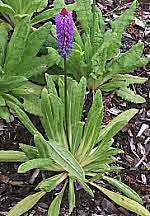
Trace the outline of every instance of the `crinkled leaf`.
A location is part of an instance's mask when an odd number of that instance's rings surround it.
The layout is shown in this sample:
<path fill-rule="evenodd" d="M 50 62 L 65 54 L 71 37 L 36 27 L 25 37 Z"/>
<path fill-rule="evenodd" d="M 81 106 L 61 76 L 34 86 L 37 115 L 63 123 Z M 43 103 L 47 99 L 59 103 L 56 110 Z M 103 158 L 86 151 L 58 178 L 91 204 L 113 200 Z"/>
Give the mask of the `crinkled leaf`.
<path fill-rule="evenodd" d="M 111 23 L 111 25 L 113 32 L 116 32 L 117 34 L 117 38 L 115 39 L 120 40 L 121 40 L 122 35 L 125 30 L 134 19 L 134 12 L 138 5 L 138 4 L 137 0 L 134 0 L 134 1 L 129 9 L 127 10 L 121 15 Z"/>
<path fill-rule="evenodd" d="M 140 55 L 141 57 L 143 51 L 144 45 L 143 43 L 138 43 L 126 52 L 122 54 L 117 58 L 116 58 L 109 63 L 108 62 L 107 67 L 106 69 L 107 73 L 115 74 L 120 73 L 126 73 L 137 68 L 137 67 L 141 67 L 145 66 L 148 62 L 148 59 L 144 58 L 140 58 Z"/>
<path fill-rule="evenodd" d="M 77 14 L 77 18 L 79 22 L 80 22 L 82 27 L 84 31 L 84 32 L 89 34 L 90 33 L 90 29 L 92 25 L 92 18 L 93 16 L 91 10 L 91 2 L 88 0 L 77 0 L 77 4 L 75 9 Z"/>
<path fill-rule="evenodd" d="M 21 63 L 27 39 L 30 29 L 30 16 L 27 16 L 21 20 L 16 26 L 15 28 L 12 36 L 8 46 L 6 59 L 4 67 L 4 70 L 7 75 L 14 75 L 16 68 L 16 66 L 20 63 Z"/>
<path fill-rule="evenodd" d="M 100 86 L 99 89 L 106 92 L 112 91 L 116 89 L 117 88 L 123 87 L 127 87 L 129 84 L 125 81 L 121 81 L 115 80 L 117 81 L 110 81 L 107 83 Z"/>
<path fill-rule="evenodd" d="M 32 159 L 30 160 L 34 159 L 39 158 L 39 156 L 38 151 L 36 147 L 24 144 L 19 144 L 20 147 L 25 154 L 28 158 L 28 159 Z"/>
<path fill-rule="evenodd" d="M 36 30 L 30 34 L 26 43 L 26 47 L 25 47 L 21 62 L 21 64 L 18 64 L 18 66 L 13 74 L 15 73 L 15 75 L 25 75 L 25 77 L 27 77 L 26 74 L 28 67 L 33 64 L 32 63 L 33 57 L 35 57 L 39 51 L 45 40 L 48 36 L 49 34 L 48 30 L 44 27 L 40 27 L 40 28 Z"/>
<path fill-rule="evenodd" d="M 4 92 L 7 92 L 26 83 L 27 81 L 27 79 L 25 77 L 21 76 L 10 76 L 3 79 L 0 79 L 0 90 Z"/>
<path fill-rule="evenodd" d="M 145 98 L 144 98 L 141 96 L 136 94 L 131 90 L 129 89 L 131 88 L 123 87 L 125 88 L 121 88 L 117 91 L 117 95 L 121 97 L 121 98 L 126 100 L 130 102 L 137 103 L 144 103 L 146 102 Z"/>
<path fill-rule="evenodd" d="M 128 84 L 141 84 L 145 83 L 148 79 L 144 77 L 132 76 L 134 75 L 126 74 L 118 74 L 116 77 L 116 75 L 113 77 L 111 78 L 115 81 L 117 81 L 116 83 L 117 85 L 118 81 L 126 81 Z"/>

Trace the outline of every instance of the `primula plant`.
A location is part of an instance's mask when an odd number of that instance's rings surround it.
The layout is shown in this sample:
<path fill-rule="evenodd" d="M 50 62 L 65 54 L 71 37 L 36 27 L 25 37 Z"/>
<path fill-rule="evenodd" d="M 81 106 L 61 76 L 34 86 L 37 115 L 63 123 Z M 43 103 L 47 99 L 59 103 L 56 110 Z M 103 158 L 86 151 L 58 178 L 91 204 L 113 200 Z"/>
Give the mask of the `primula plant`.
<path fill-rule="evenodd" d="M 136 103 L 144 103 L 145 99 L 139 95 L 135 94 L 130 88 L 129 84 L 140 84 L 144 83 L 147 79 L 127 74 L 129 72 L 134 70 L 138 67 L 143 67 L 148 63 L 148 59 L 141 57 L 143 51 L 144 45 L 141 41 L 135 45 L 130 49 L 124 53 L 120 53 L 122 35 L 125 30 L 130 23 L 134 20 L 133 14 L 137 6 L 137 2 L 136 0 L 132 3 L 131 7 L 115 20 L 110 22 L 111 28 L 106 31 L 106 24 L 104 21 L 101 11 L 95 5 L 95 1 L 93 1 L 93 8 L 91 8 L 91 4 L 89 0 L 77 0 L 75 9 L 77 16 L 77 20 L 80 22 L 82 30 L 82 34 L 80 35 L 75 25 L 74 26 L 74 42 L 72 56 L 68 60 L 68 73 L 71 74 L 78 82 L 82 76 L 86 77 L 87 81 L 87 87 L 92 90 L 95 89 L 100 89 L 107 92 L 117 89 L 117 95 L 121 97 L 126 100 Z M 59 64 L 59 67 L 63 68 L 63 64 Z"/>
<path fill-rule="evenodd" d="M 78 83 L 70 78 L 67 79 L 68 86 L 67 93 L 68 105 L 67 110 L 68 128 L 66 128 L 65 119 L 64 96 L 64 84 L 63 77 L 53 77 L 46 74 L 47 83 L 47 87 L 42 90 L 41 102 L 42 116 L 41 121 L 46 133 L 46 140 L 38 131 L 21 108 L 12 102 L 6 102 L 12 110 L 13 109 L 20 120 L 33 135 L 35 146 L 24 144 L 20 144 L 21 151 L 0 151 L 0 161 L 19 162 L 24 162 L 19 166 L 18 173 L 24 173 L 32 169 L 36 168 L 53 172 L 53 175 L 39 183 L 35 189 L 39 191 L 25 198 L 9 211 L 8 216 L 19 216 L 34 206 L 39 199 L 47 193 L 55 189 L 60 183 L 64 184 L 62 189 L 52 202 L 48 210 L 48 216 L 59 215 L 61 201 L 65 190 L 68 184 L 69 213 L 71 213 L 75 205 L 75 182 L 79 183 L 87 193 L 94 197 L 94 194 L 90 186 L 94 186 L 118 204 L 140 215 L 150 215 L 150 214 L 141 204 L 142 202 L 140 197 L 130 188 L 115 178 L 109 177 L 108 173 L 123 169 L 116 165 L 116 159 L 114 156 L 117 154 L 122 153 L 122 150 L 112 147 L 113 141 L 113 137 L 120 129 L 124 127 L 129 120 L 137 113 L 137 109 L 131 109 L 122 113 L 112 120 L 108 125 L 104 127 L 101 125 L 103 117 L 103 113 L 102 98 L 100 90 L 96 92 L 92 106 L 87 117 L 86 123 L 81 122 L 82 111 L 84 102 L 84 98 L 86 90 L 86 81 L 83 77 L 79 83 Z M 125 196 L 111 191 L 101 186 L 97 182 L 103 179 L 119 189 Z M 57 80 L 58 86 L 57 91 L 54 82 Z M 66 131 L 68 131 L 68 138 L 67 140 Z"/>
<path fill-rule="evenodd" d="M 113 136 L 126 125 L 131 118 L 137 113 L 137 109 L 131 109 L 122 113 L 115 118 L 106 126 L 102 126 L 103 114 L 102 96 L 100 90 L 97 90 L 91 107 L 86 120 L 86 123 L 81 121 L 85 94 L 87 85 L 85 77 L 81 77 L 79 83 L 71 78 L 67 78 L 67 71 L 69 63 L 70 54 L 74 52 L 72 49 L 73 35 L 73 26 L 72 15 L 64 7 L 56 17 L 56 31 L 58 40 L 57 44 L 58 52 L 64 63 L 64 76 L 54 76 L 46 74 L 46 80 L 47 84 L 42 91 L 41 98 L 41 114 L 40 119 L 46 134 L 42 135 L 32 123 L 26 113 L 22 110 L 17 101 L 6 100 L 7 105 L 13 110 L 21 121 L 34 137 L 34 146 L 26 144 L 20 144 L 21 151 L 0 151 L 0 162 L 23 162 L 18 169 L 18 173 L 24 173 L 35 168 L 49 171 L 50 177 L 40 182 L 35 189 L 39 191 L 34 194 L 30 195 L 21 201 L 9 211 L 8 216 L 19 216 L 23 214 L 31 208 L 47 193 L 53 190 L 62 183 L 63 185 L 60 192 L 54 199 L 50 205 L 48 211 L 48 216 L 55 216 L 59 215 L 60 207 L 64 192 L 68 184 L 69 213 L 71 214 L 75 205 L 75 185 L 80 184 L 87 193 L 94 197 L 94 194 L 90 186 L 94 186 L 119 205 L 139 215 L 146 216 L 150 214 L 142 205 L 142 201 L 138 194 L 129 187 L 114 178 L 109 177 L 108 173 L 123 169 L 117 165 L 115 155 L 123 152 L 122 150 L 112 147 L 113 141 Z M 124 195 L 113 192 L 98 184 L 98 180 L 104 180 L 108 182 L 119 189 Z"/>

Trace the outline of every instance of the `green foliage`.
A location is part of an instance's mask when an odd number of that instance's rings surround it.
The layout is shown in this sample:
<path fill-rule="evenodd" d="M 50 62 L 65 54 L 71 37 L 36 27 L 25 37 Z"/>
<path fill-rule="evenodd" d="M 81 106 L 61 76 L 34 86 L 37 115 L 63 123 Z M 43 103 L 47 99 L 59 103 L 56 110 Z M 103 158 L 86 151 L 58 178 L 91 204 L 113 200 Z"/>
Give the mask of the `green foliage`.
<path fill-rule="evenodd" d="M 120 149 L 112 147 L 113 141 L 112 137 L 137 113 L 137 109 L 131 109 L 119 115 L 105 127 L 101 126 L 103 114 L 102 97 L 99 89 L 95 95 L 93 103 L 88 115 L 85 126 L 83 127 L 84 124 L 81 119 L 86 88 L 86 79 L 82 77 L 79 83 L 68 77 L 68 89 L 67 93 L 68 101 L 68 116 L 69 122 L 68 126 L 69 142 L 67 142 L 66 135 L 66 127 L 64 123 L 64 86 L 63 77 L 53 76 L 46 75 L 47 87 L 42 90 L 41 103 L 41 107 L 42 113 L 41 120 L 47 136 L 47 140 L 42 136 L 34 126 L 28 117 L 20 107 L 12 102 L 7 102 L 10 108 L 14 110 L 21 121 L 34 136 L 34 140 L 35 146 L 30 146 L 23 144 L 20 145 L 22 152 L 18 152 L 16 160 L 19 161 L 22 153 L 24 162 L 19 167 L 18 172 L 23 173 L 32 169 L 37 168 L 43 170 L 55 171 L 55 174 L 39 183 L 36 188 L 42 191 L 29 196 L 12 208 L 8 215 L 12 216 L 17 209 L 17 216 L 21 215 L 29 209 L 47 192 L 49 192 L 64 181 L 64 185 L 60 192 L 51 203 L 48 211 L 48 215 L 59 215 L 60 206 L 65 189 L 69 181 L 69 191 L 68 195 L 69 201 L 69 212 L 71 213 L 75 204 L 75 181 L 77 181 L 87 193 L 94 197 L 90 184 L 96 187 L 118 204 L 128 209 L 141 215 L 145 215 L 148 211 L 138 203 L 141 203 L 141 198 L 130 188 L 121 182 L 107 176 L 105 173 L 115 171 L 123 168 L 111 164 L 116 162 L 115 155 L 123 152 Z M 125 196 L 109 191 L 103 187 L 98 186 L 96 183 L 100 178 L 107 181 L 120 190 Z M 12 151 L 0 151 L 0 161 L 15 161 L 15 159 L 12 155 Z M 55 81 L 57 81 L 57 88 L 56 90 Z M 127 204 L 132 202 L 133 206 L 129 205 Z"/>
<path fill-rule="evenodd" d="M 32 32 L 30 28 L 31 22 L 30 16 L 26 16 L 18 22 L 10 39 L 8 43 L 8 30 L 5 25 L 1 24 L 0 27 L 0 97 L 0 117 L 7 119 L 9 118 L 9 111 L 6 105 L 5 100 L 9 101 L 10 100 L 16 103 L 20 106 L 25 110 L 35 115 L 41 116 L 41 106 L 40 98 L 42 87 L 26 81 L 33 76 L 39 76 L 39 74 L 43 74 L 49 67 L 53 66 L 56 62 L 60 60 L 59 56 L 56 50 L 51 47 L 48 48 L 46 54 L 38 56 L 41 48 L 46 40 L 49 36 L 49 30 L 52 26 L 51 24 L 47 24 L 33 31 Z M 22 103 L 13 98 L 13 96 L 19 99 L 22 99 Z"/>
<path fill-rule="evenodd" d="M 53 3 L 54 7 L 51 9 L 46 10 L 33 18 L 32 21 L 32 25 L 33 25 L 39 22 L 47 20 L 56 16 L 58 12 L 60 12 L 61 9 L 65 7 L 68 10 L 66 11 L 71 11 L 75 9 L 76 5 L 76 3 L 68 5 L 67 6 L 64 2 L 64 0 L 54 0 Z"/>
<path fill-rule="evenodd" d="M 123 206 L 127 209 L 131 211 L 136 213 L 137 215 L 144 216 L 149 216 L 150 214 L 150 212 L 147 210 L 141 205 L 137 202 L 124 196 L 113 192 L 96 184 L 92 183 L 89 183 L 94 186 L 104 193 L 107 196 L 119 205 Z"/>
<path fill-rule="evenodd" d="M 127 73 L 134 70 L 138 67 L 144 67 L 148 62 L 148 58 L 141 58 L 142 52 L 143 52 L 144 44 L 140 42 L 135 45 L 130 49 L 124 53 L 120 54 L 121 42 L 122 35 L 129 24 L 133 21 L 134 17 L 134 12 L 137 6 L 137 0 L 134 1 L 129 9 L 125 11 L 122 15 L 110 23 L 111 27 L 109 30 L 105 31 L 105 23 L 100 10 L 96 6 L 95 10 L 95 14 L 91 9 L 91 5 L 89 0 L 80 1 L 80 0 L 75 3 L 77 4 L 75 10 L 77 14 L 77 18 L 81 25 L 83 32 L 81 36 L 79 34 L 76 27 L 74 27 L 74 41 L 72 56 L 68 60 L 68 71 L 78 82 L 82 76 L 86 77 L 87 81 L 87 87 L 90 89 L 99 89 L 107 92 L 112 91 L 117 88 L 119 90 L 117 95 L 128 101 L 136 103 L 144 103 L 145 99 L 140 96 L 132 94 L 128 89 L 129 84 L 139 83 L 143 83 L 148 80 L 146 78 L 142 79 L 142 78 L 136 76 L 129 77 Z M 61 68 L 62 66 L 60 63 L 59 65 Z M 124 75 L 123 77 L 122 72 Z"/>
<path fill-rule="evenodd" d="M 47 0 L 29 0 L 31 1 L 23 0 L 1 0 L 0 3 L 0 11 L 3 16 L 7 21 L 7 22 L 10 26 L 10 28 L 14 27 L 21 19 L 27 15 L 34 15 L 32 14 L 36 11 L 40 11 L 44 9 L 47 6 L 48 2 Z"/>

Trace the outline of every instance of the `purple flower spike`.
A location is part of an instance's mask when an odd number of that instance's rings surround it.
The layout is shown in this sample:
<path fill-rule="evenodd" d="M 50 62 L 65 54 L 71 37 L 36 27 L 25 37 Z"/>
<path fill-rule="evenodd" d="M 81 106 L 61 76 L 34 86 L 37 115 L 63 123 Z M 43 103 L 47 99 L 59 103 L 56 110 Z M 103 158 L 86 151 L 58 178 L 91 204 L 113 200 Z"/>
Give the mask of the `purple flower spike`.
<path fill-rule="evenodd" d="M 57 50 L 62 58 L 62 56 L 68 57 L 68 55 L 71 55 L 73 40 L 73 21 L 72 14 L 69 12 L 64 8 L 57 14 L 56 19 L 56 29 L 57 39 L 58 37 L 57 45 L 58 49 Z"/>

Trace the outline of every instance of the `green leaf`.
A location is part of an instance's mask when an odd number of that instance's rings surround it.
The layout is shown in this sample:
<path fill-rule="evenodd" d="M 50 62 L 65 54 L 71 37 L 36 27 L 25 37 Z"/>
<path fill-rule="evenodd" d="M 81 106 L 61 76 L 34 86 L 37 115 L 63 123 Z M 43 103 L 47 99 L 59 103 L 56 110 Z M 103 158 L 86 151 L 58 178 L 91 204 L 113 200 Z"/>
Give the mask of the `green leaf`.
<path fill-rule="evenodd" d="M 60 99 L 59 98 L 52 95 L 49 97 L 48 93 L 46 89 L 47 88 L 43 89 L 41 97 L 42 98 L 41 103 L 42 114 L 43 114 L 42 124 L 45 130 L 48 137 L 58 141 L 58 136 L 61 136 L 61 132 L 63 133 L 63 116 L 62 116 L 64 112 L 63 109 L 63 105 Z M 62 126 L 60 128 L 61 131 L 60 131 L 58 130 L 58 126 Z M 61 144 L 63 144 L 62 142 Z"/>
<path fill-rule="evenodd" d="M 89 35 L 86 35 L 85 48 L 85 60 L 87 64 L 91 61 L 92 55 L 92 48 L 91 44 L 90 37 Z"/>
<path fill-rule="evenodd" d="M 0 106 L 0 118 L 2 118 L 8 120 L 10 116 L 10 114 L 9 109 L 5 106 Z"/>
<path fill-rule="evenodd" d="M 85 94 L 86 92 L 86 79 L 83 77 L 82 77 L 79 84 L 71 79 L 68 79 L 68 90 L 69 100 L 68 104 L 69 104 L 68 116 L 69 126 L 68 124 L 69 129 L 68 130 L 69 138 L 69 142 L 71 150 L 71 152 L 74 152 L 75 154 L 75 151 L 78 147 L 80 143 L 80 141 L 82 134 L 83 127 L 83 123 L 80 122 L 82 114 L 83 107 Z"/>
<path fill-rule="evenodd" d="M 1 24 L 0 27 L 0 66 L 2 66 L 3 67 L 5 59 L 6 49 L 8 38 L 8 30 L 7 30 L 5 25 Z"/>
<path fill-rule="evenodd" d="M 27 82 L 28 83 L 17 88 L 12 90 L 12 94 L 17 97 L 19 97 L 23 101 L 21 105 L 22 108 L 26 111 L 35 115 L 41 116 L 41 96 L 42 86 L 34 84 L 35 83 Z"/>
<path fill-rule="evenodd" d="M 38 151 L 38 152 L 40 156 L 40 158 L 50 158 L 50 153 L 48 152 L 51 152 L 51 148 L 49 146 L 47 142 L 43 142 L 42 140 L 43 140 L 45 141 L 41 134 L 40 133 L 36 133 L 34 136 L 34 142 Z"/>
<path fill-rule="evenodd" d="M 92 44 L 92 48 L 93 54 L 95 54 L 97 50 L 102 44 L 104 36 L 104 32 L 102 28 L 101 30 L 101 26 L 103 29 L 103 25 L 102 23 L 104 22 L 102 16 L 100 9 L 97 8 L 95 14 L 95 18 L 94 33 L 93 38 L 91 38 Z M 86 52 L 86 47 L 85 50 Z"/>
<path fill-rule="evenodd" d="M 40 4 L 41 4 L 43 0 L 31 0 L 29 1 L 25 0 L 22 2 L 24 2 L 23 6 L 23 10 L 22 13 L 27 14 L 31 14 L 37 10 L 40 6 Z"/>
<path fill-rule="evenodd" d="M 71 151 L 73 155 L 76 155 L 77 154 L 77 150 L 80 144 L 82 138 L 84 125 L 84 122 L 79 122 L 74 125 L 72 125 L 72 135 L 71 139 L 72 137 Z"/>
<path fill-rule="evenodd" d="M 126 100 L 134 103 L 144 103 L 146 102 L 145 98 L 141 97 L 141 96 L 134 93 L 133 91 L 126 87 L 127 88 L 123 87 L 125 88 L 121 88 L 117 91 L 117 95 Z"/>
<path fill-rule="evenodd" d="M 71 214 L 75 205 L 75 197 L 74 184 L 74 180 L 70 175 L 69 180 L 69 191 L 68 195 L 69 205 L 69 214 Z"/>
<path fill-rule="evenodd" d="M 0 153 L 0 162 L 23 162 L 28 160 L 28 159 L 24 153 L 19 151 L 14 151 L 10 150 L 6 151 L 1 150 Z"/>
<path fill-rule="evenodd" d="M 0 90 L 4 92 L 6 92 L 10 91 L 10 90 L 20 86 L 26 83 L 27 81 L 27 79 L 25 77 L 21 76 L 11 76 L 4 78 L 0 80 Z"/>
<path fill-rule="evenodd" d="M 0 94 L 0 106 L 6 106 L 6 104 L 4 99 Z"/>
<path fill-rule="evenodd" d="M 48 4 L 47 0 L 40 0 L 40 5 L 38 9 L 38 11 L 40 11 L 46 8 L 47 4 Z"/>
<path fill-rule="evenodd" d="M 17 67 L 19 63 L 21 63 L 27 39 L 30 29 L 30 16 L 27 16 L 19 22 L 16 26 L 15 28 L 12 36 L 8 46 L 6 59 L 4 67 L 4 71 L 7 75 L 11 75 L 11 76 L 15 74 L 16 67 Z"/>
<path fill-rule="evenodd" d="M 36 30 L 30 34 L 27 40 L 25 49 L 24 50 L 21 62 L 21 64 L 18 64 L 18 66 L 15 71 L 15 75 L 24 75 L 26 77 L 28 77 L 28 75 L 26 76 L 26 73 L 29 66 L 32 65 L 33 58 L 36 56 L 49 34 L 49 31 L 44 27 L 40 27 L 40 28 Z"/>
<path fill-rule="evenodd" d="M 52 202 L 49 208 L 48 212 L 48 216 L 55 216 L 53 215 L 58 216 L 59 216 L 60 207 L 62 198 L 66 187 L 68 181 L 66 181 L 61 191 L 55 198 Z"/>
<path fill-rule="evenodd" d="M 52 159 L 61 166 L 63 166 L 61 167 L 72 175 L 80 179 L 80 180 L 84 180 L 85 179 L 85 175 L 83 170 L 80 165 L 70 152 L 63 146 L 60 144 L 52 140 L 47 141 L 43 139 L 43 137 L 42 136 L 38 134 L 37 136 L 38 138 L 43 144 L 44 145 L 48 144 L 49 148 L 49 154 Z"/>
<path fill-rule="evenodd" d="M 144 77 L 140 77 L 127 74 L 118 74 L 116 77 L 116 74 L 113 78 L 112 76 L 113 81 L 118 81 L 116 83 L 116 85 L 119 80 L 121 81 L 125 81 L 129 84 L 141 84 L 145 83 L 148 79 Z"/>
<path fill-rule="evenodd" d="M 22 104 L 17 98 L 10 94 L 2 93 L 1 94 L 5 100 L 6 101 L 10 101 L 17 105 L 21 107 L 22 105 Z"/>
<path fill-rule="evenodd" d="M 98 172 L 98 170 L 103 169 L 103 166 L 107 166 L 108 164 L 116 162 L 117 159 L 115 158 L 107 158 L 107 157 L 104 159 L 99 161 L 95 161 L 85 166 L 84 169 L 85 170 L 89 172 Z"/>
<path fill-rule="evenodd" d="M 111 61 L 111 62 L 107 64 L 106 71 L 108 73 L 114 75 L 118 73 L 126 73 L 137 68 L 137 67 L 141 67 L 145 66 L 148 62 L 148 59 L 144 58 L 140 58 L 140 55 L 141 57 L 143 51 L 144 45 L 143 43 L 138 43 L 135 45 L 128 51 L 124 53 L 120 54 L 121 55 L 117 58 L 113 58 L 115 59 Z M 106 75 L 108 75 L 107 73 Z"/>
<path fill-rule="evenodd" d="M 91 108 L 88 114 L 84 131 L 83 138 L 81 142 L 80 146 L 77 153 L 81 161 L 85 156 L 85 155 L 89 153 L 93 148 L 97 142 L 97 141 L 99 134 L 100 130 L 100 126 L 102 121 L 103 116 L 102 115 L 103 109 L 102 100 L 102 96 L 100 91 L 98 90 L 95 95 L 93 103 Z"/>
<path fill-rule="evenodd" d="M 13 110 L 14 110 L 16 114 L 20 120 L 29 131 L 32 135 L 36 134 L 38 132 L 37 130 L 32 123 L 29 118 L 26 114 L 20 107 L 13 103 L 9 101 L 7 101 L 7 105 Z"/>
<path fill-rule="evenodd" d="M 53 66 L 54 65 L 59 61 L 60 61 L 60 57 L 57 51 L 51 47 L 48 48 L 48 53 L 47 55 L 43 55 L 39 57 L 37 56 L 33 57 L 32 60 L 31 64 L 25 64 L 23 69 L 24 71 L 24 75 L 27 79 L 28 78 L 34 75 L 35 76 L 40 75 L 44 73 L 48 70 L 48 68 Z"/>
<path fill-rule="evenodd" d="M 121 40 L 122 35 L 125 30 L 134 19 L 134 12 L 136 9 L 138 5 L 138 4 L 137 0 L 135 0 L 132 4 L 130 8 L 127 10 L 121 15 L 111 23 L 111 25 L 113 32 L 116 32 L 117 34 L 117 40 Z"/>
<path fill-rule="evenodd" d="M 90 159 L 91 157 L 94 161 L 94 158 L 98 157 L 98 155 L 100 156 L 104 152 L 108 150 L 110 146 L 109 147 L 108 143 L 114 135 L 115 136 L 127 123 L 127 121 L 125 120 L 121 120 L 123 121 L 118 121 L 114 124 L 113 124 L 111 128 L 105 136 L 102 141 L 98 146 L 94 153 L 90 155 Z"/>
<path fill-rule="evenodd" d="M 84 49 L 84 45 L 81 37 L 75 24 L 74 22 L 74 39 L 77 44 L 82 48 L 83 51 Z"/>
<path fill-rule="evenodd" d="M 89 184 L 91 182 L 96 182 L 100 181 L 103 177 L 103 174 L 101 173 L 96 174 L 94 177 L 93 177 L 89 179 L 88 180 Z"/>
<path fill-rule="evenodd" d="M 125 81 L 117 81 L 119 80 L 113 81 L 114 80 L 107 82 L 109 83 L 104 84 L 98 88 L 101 90 L 107 92 L 115 90 L 117 88 L 123 87 L 127 87 L 129 84 Z"/>
<path fill-rule="evenodd" d="M 106 126 L 101 130 L 100 134 L 98 139 L 100 140 L 104 138 L 106 135 L 111 129 L 113 125 L 117 124 L 117 122 L 124 121 L 126 121 L 126 123 L 139 111 L 136 109 L 130 109 L 126 111 L 124 111 L 124 112 L 120 114 L 116 117 Z"/>
<path fill-rule="evenodd" d="M 139 203 L 124 196 L 116 193 L 104 188 L 93 183 L 89 183 L 99 189 L 101 191 L 112 200 L 119 205 L 131 211 L 136 213 L 137 215 L 146 216 L 150 216 L 150 212 L 147 210 L 141 205 Z"/>
<path fill-rule="evenodd" d="M 117 180 L 113 178 L 111 178 L 107 176 L 103 176 L 103 179 L 107 181 L 111 184 L 115 186 L 116 187 L 125 194 L 125 195 L 141 204 L 142 204 L 142 200 L 138 194 L 128 186 L 123 183 L 122 182 Z"/>
<path fill-rule="evenodd" d="M 20 165 L 18 169 L 18 173 L 24 173 L 32 169 L 37 168 L 41 169 L 42 171 L 42 168 L 48 167 L 52 165 L 53 161 L 50 159 L 39 158 L 37 159 L 33 159 L 26 162 Z"/>
<path fill-rule="evenodd" d="M 85 33 L 90 34 L 90 29 L 92 25 L 92 15 L 93 17 L 91 10 L 91 2 L 88 0 L 77 0 L 76 2 L 77 4 L 75 10 L 77 14 L 77 18 L 81 25 Z"/>
<path fill-rule="evenodd" d="M 32 160 L 33 159 L 39 158 L 39 156 L 38 151 L 36 147 L 24 144 L 19 144 L 20 147 L 25 154 L 28 158 L 28 159 Z"/>
<path fill-rule="evenodd" d="M 21 215 L 30 209 L 44 196 L 46 192 L 41 192 L 41 191 L 35 194 L 31 195 L 30 195 L 18 203 L 9 211 L 8 216 L 19 216 Z"/>
<path fill-rule="evenodd" d="M 66 11 L 70 11 L 75 10 L 76 6 L 76 3 L 68 5 L 66 5 L 64 4 L 64 0 L 56 0 L 52 3 L 54 4 L 54 8 L 46 10 L 33 18 L 31 22 L 32 22 L 32 26 L 33 25 L 37 23 L 42 21 L 47 20 L 56 16 L 58 13 L 59 11 L 60 13 L 61 9 L 65 7 L 68 10 Z"/>
<path fill-rule="evenodd" d="M 51 177 L 47 179 L 45 179 L 37 185 L 36 189 L 39 189 L 40 187 L 40 189 L 45 191 L 48 192 L 52 191 L 53 189 L 65 179 L 66 179 L 67 175 L 66 173 L 62 173 Z"/>
<path fill-rule="evenodd" d="M 11 6 L 7 4 L 4 4 L 1 0 L 0 3 L 0 11 L 1 13 L 13 15 L 15 12 Z"/>
<path fill-rule="evenodd" d="M 82 181 L 78 180 L 79 183 L 83 188 L 90 196 L 94 198 L 94 195 L 92 189 L 84 182 L 80 182 Z"/>

